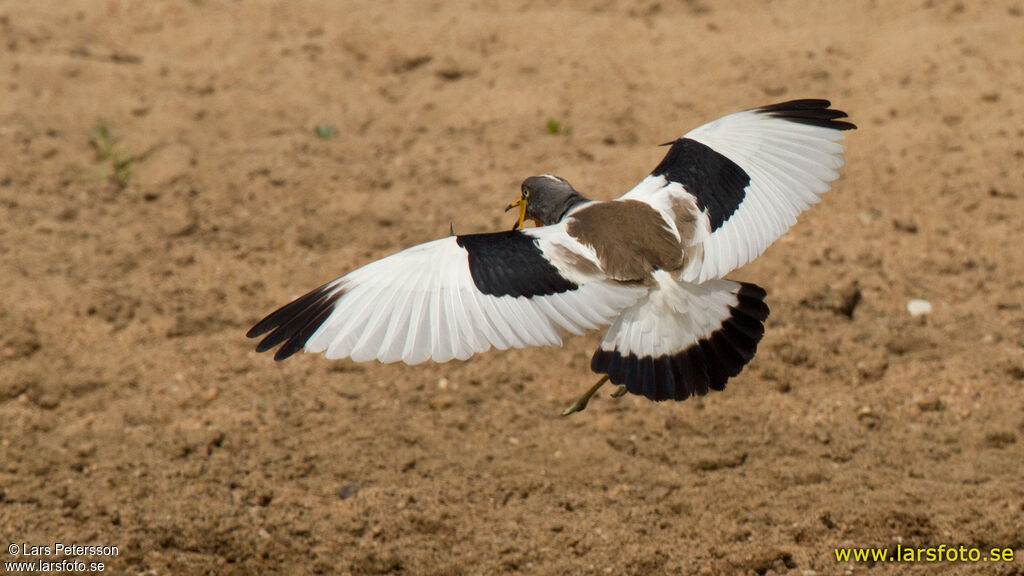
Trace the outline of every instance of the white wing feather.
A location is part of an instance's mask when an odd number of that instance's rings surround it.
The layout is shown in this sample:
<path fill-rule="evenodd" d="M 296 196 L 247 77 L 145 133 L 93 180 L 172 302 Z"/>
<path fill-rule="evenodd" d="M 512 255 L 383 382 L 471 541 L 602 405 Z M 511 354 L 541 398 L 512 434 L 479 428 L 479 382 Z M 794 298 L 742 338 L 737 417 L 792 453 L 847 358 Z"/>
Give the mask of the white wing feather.
<path fill-rule="evenodd" d="M 646 293 L 646 288 L 618 283 L 599 274 L 590 275 L 568 268 L 549 255 L 554 244 L 578 257 L 587 259 L 596 266 L 596 255 L 565 233 L 564 224 L 525 230 L 565 277 L 578 285 L 577 289 L 549 295 L 528 297 L 494 296 L 482 293 L 473 282 L 466 250 L 450 237 L 423 244 L 364 266 L 333 282 L 336 291 L 343 292 L 330 314 L 304 345 L 305 352 L 325 352 L 330 359 L 350 357 L 355 361 L 378 360 L 386 363 L 400 361 L 413 365 L 431 359 L 438 362 L 465 358 L 493 347 L 500 349 L 561 344 L 561 329 L 577 334 L 609 324 L 620 312 Z"/>

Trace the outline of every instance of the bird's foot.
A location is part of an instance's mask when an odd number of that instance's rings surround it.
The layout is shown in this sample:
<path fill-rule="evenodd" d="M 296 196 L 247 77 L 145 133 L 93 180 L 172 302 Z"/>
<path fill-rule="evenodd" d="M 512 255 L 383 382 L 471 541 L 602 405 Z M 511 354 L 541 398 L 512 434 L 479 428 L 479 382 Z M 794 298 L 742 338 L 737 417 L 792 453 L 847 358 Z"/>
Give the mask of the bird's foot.
<path fill-rule="evenodd" d="M 618 399 L 625 395 L 628 391 L 627 387 L 623 385 L 619 387 L 616 391 L 611 394 L 610 397 Z"/>
<path fill-rule="evenodd" d="M 574 413 L 583 411 L 587 406 L 591 398 L 600 388 L 604 383 L 608 381 L 608 376 L 605 375 L 585 393 L 577 399 L 567 408 L 561 412 L 562 417 L 568 416 Z"/>

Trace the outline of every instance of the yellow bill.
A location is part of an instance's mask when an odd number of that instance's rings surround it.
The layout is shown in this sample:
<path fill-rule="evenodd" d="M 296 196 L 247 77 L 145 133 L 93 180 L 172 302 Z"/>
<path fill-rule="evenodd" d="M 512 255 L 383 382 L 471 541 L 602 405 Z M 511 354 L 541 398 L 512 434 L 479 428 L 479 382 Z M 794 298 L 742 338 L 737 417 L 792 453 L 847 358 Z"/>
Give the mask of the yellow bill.
<path fill-rule="evenodd" d="M 522 228 L 525 219 L 526 213 L 526 206 L 527 206 L 525 197 L 520 199 L 511 204 L 506 208 L 506 212 L 517 206 L 519 207 L 519 215 L 517 223 L 513 226 L 512 230 L 517 230 Z"/>

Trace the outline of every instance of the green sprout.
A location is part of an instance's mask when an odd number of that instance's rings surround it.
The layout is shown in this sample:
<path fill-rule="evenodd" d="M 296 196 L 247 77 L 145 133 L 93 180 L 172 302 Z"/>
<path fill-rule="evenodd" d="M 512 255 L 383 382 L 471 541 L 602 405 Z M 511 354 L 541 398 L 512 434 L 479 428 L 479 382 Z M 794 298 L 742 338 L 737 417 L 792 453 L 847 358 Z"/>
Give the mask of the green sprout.
<path fill-rule="evenodd" d="M 132 165 L 135 159 L 127 149 L 118 147 L 120 139 L 108 121 L 101 118 L 89 133 L 89 141 L 96 154 L 98 161 L 111 161 L 111 171 L 107 178 L 122 188 L 127 187 L 130 183 L 132 175 Z"/>
<path fill-rule="evenodd" d="M 107 160 L 113 155 L 115 147 L 119 140 L 113 131 L 108 121 L 101 118 L 89 133 L 89 141 L 95 152 L 98 160 Z"/>
<path fill-rule="evenodd" d="M 322 140 L 328 140 L 332 139 L 338 135 L 338 131 L 333 125 L 327 124 L 320 124 L 315 127 L 315 133 L 318 138 Z"/>
<path fill-rule="evenodd" d="M 572 132 L 571 128 L 568 125 L 553 118 L 549 118 L 546 122 L 545 128 L 548 133 L 554 135 L 562 134 L 567 135 Z"/>

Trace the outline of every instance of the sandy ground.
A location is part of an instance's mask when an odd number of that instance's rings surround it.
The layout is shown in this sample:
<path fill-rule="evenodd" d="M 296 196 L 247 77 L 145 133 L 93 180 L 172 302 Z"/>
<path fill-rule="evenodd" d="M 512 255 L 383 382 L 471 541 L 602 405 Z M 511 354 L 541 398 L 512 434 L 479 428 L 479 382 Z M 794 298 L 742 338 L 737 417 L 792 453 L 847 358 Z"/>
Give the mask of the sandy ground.
<path fill-rule="evenodd" d="M 1024 5 L 1019 2 L 585 2 L 0 1 L 0 543 L 118 545 L 118 556 L 82 557 L 118 574 L 1024 574 L 1024 208 Z M 834 190 L 761 258 L 732 276 L 766 286 L 773 312 L 758 357 L 724 392 L 681 404 L 598 397 L 585 413 L 563 420 L 557 413 L 594 381 L 587 364 L 600 335 L 567 338 L 563 348 L 488 353 L 465 362 L 416 366 L 361 364 L 303 355 L 280 364 L 255 352 L 243 332 L 276 306 L 367 261 L 448 233 L 506 229 L 512 221 L 502 210 L 529 174 L 556 172 L 596 198 L 618 197 L 654 167 L 665 150 L 656 146 L 727 112 L 799 97 L 828 97 L 861 127 L 847 138 L 848 164 Z M 896 545 L 1012 548 L 1015 562 L 967 564 L 836 563 L 833 547 Z M 932 302 L 932 314 L 912 319 L 905 306 L 914 297 Z M 316 126 L 333 126 L 335 137 L 318 138 Z"/>

